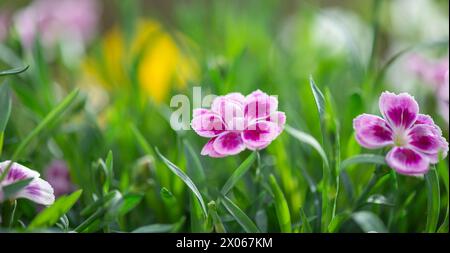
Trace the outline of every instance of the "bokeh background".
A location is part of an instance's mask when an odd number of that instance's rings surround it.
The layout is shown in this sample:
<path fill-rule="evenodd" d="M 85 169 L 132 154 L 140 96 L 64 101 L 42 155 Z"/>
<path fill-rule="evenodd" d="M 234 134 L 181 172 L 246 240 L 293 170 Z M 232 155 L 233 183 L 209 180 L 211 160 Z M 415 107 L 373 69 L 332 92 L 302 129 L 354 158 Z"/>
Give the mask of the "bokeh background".
<path fill-rule="evenodd" d="M 0 69 L 30 65 L 25 73 L 8 79 L 14 92 L 12 114 L 6 129 L 1 160 L 7 160 L 22 139 L 73 89 L 79 88 L 81 92 L 71 110 L 34 140 L 20 160 L 24 164 L 43 173 L 60 195 L 83 189 L 82 198 L 65 217 L 70 221 L 66 231 L 82 226 L 82 232 L 132 231 L 145 225 L 164 224 L 167 231 L 210 231 L 195 214 L 197 204 L 186 187 L 151 150 L 146 150 L 135 134 L 140 132 L 150 148 L 157 147 L 162 154 L 187 173 L 199 187 L 206 203 L 217 199 L 221 187 L 250 152 L 222 159 L 202 157 L 200 151 L 206 140 L 189 131 L 174 131 L 169 123 L 171 97 L 179 93 L 192 97 L 192 86 L 201 86 L 203 94 L 224 94 L 237 91 L 245 94 L 260 89 L 279 98 L 280 110 L 286 112 L 288 125 L 311 135 L 321 142 L 323 138 L 330 138 L 329 159 L 337 162 L 361 153 L 375 153 L 361 148 L 353 138 L 352 119 L 363 112 L 378 114 L 378 99 L 381 91 L 408 92 L 419 102 L 421 112 L 431 115 L 448 138 L 448 79 L 449 2 L 445 0 L 320 0 L 175 1 L 37 0 L 1 0 L 0 5 Z M 312 224 L 313 232 L 367 232 L 373 230 L 396 232 L 423 232 L 426 228 L 427 204 L 426 182 L 422 179 L 397 175 L 384 167 L 386 176 L 374 186 L 363 206 L 355 206 L 355 202 L 365 189 L 375 168 L 369 164 L 355 165 L 338 174 L 340 179 L 330 193 L 334 195 L 338 188 L 337 209 L 340 219 L 330 227 L 317 222 L 317 191 L 324 184 L 321 158 L 314 150 L 284 132 L 280 137 L 261 153 L 263 183 L 255 183 L 252 172 L 245 176 L 232 191 L 230 198 L 265 232 L 280 232 L 272 195 L 266 188 L 268 175 L 274 173 L 287 201 L 294 231 L 305 231 L 305 219 Z M 437 166 L 440 181 L 438 223 L 448 230 L 448 158 Z M 323 137 L 316 106 L 310 87 L 310 76 L 324 93 L 327 100 L 328 137 Z M 84 209 L 104 198 L 111 190 L 132 207 L 120 212 L 110 211 L 113 207 L 101 202 L 106 211 L 95 216 Z M 20 200 L 16 218 L 26 225 L 41 209 L 27 200 Z M 111 149 L 114 159 L 113 175 L 107 190 L 98 159 L 105 159 Z M 218 214 L 228 232 L 242 232 L 240 224 L 217 202 Z M 193 153 L 200 160 L 204 174 L 197 175 L 190 158 Z M 359 211 L 368 216 L 355 216 Z M 377 223 L 375 228 L 366 225 Z"/>

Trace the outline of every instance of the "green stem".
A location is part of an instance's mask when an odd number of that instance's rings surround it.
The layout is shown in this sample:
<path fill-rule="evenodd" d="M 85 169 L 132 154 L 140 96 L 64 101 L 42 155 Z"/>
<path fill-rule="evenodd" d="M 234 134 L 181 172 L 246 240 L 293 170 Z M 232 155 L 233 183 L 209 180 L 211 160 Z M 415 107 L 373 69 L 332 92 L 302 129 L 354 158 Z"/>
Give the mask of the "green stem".
<path fill-rule="evenodd" d="M 3 203 L 2 210 L 2 226 L 4 227 L 11 228 L 13 224 L 15 213 L 15 212 L 17 205 L 17 201 L 15 200 L 11 200 L 13 201 L 6 201 Z"/>
<path fill-rule="evenodd" d="M 363 192 L 360 196 L 356 202 L 354 209 L 355 210 L 356 210 L 362 206 L 363 206 L 366 201 L 366 200 L 372 189 L 378 181 L 382 176 L 383 175 L 381 172 L 381 166 L 377 165 L 373 174 L 370 180 L 366 186 Z"/>

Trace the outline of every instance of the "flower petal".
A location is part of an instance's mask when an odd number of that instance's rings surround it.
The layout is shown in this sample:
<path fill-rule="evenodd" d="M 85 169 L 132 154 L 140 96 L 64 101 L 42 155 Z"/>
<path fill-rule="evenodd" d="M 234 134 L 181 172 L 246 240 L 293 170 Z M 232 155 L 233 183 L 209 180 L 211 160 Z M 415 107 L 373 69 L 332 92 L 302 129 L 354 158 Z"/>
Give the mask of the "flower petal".
<path fill-rule="evenodd" d="M 242 106 L 244 106 L 245 102 L 245 96 L 238 92 L 233 92 L 235 93 L 230 93 L 225 96 L 225 98 L 229 99 L 241 105 Z"/>
<path fill-rule="evenodd" d="M 225 155 L 220 154 L 215 151 L 213 145 L 213 144 L 217 138 L 218 137 L 215 137 L 211 139 L 206 143 L 201 152 L 201 155 L 213 157 L 215 158 L 224 157 Z"/>
<path fill-rule="evenodd" d="M 227 98 L 227 96 L 223 96 L 221 97 L 217 97 L 213 102 L 211 106 L 211 110 L 222 117 L 222 119 L 227 127 L 226 129 L 233 131 L 238 130 L 243 130 L 243 126 L 239 125 L 236 125 L 236 122 L 244 122 L 243 120 L 237 121 L 234 119 L 239 118 L 244 118 L 243 108 L 241 104 L 233 99 Z M 235 128 L 240 127 L 240 129 Z"/>
<path fill-rule="evenodd" d="M 262 149 L 268 146 L 280 133 L 279 128 L 276 124 L 268 121 L 258 121 L 249 125 L 246 130 L 242 131 L 242 137 L 247 148 L 253 150 Z"/>
<path fill-rule="evenodd" d="M 356 139 L 360 145 L 366 148 L 370 149 L 374 149 L 382 147 L 393 144 L 393 135 L 392 131 L 385 120 L 377 116 L 368 114 L 363 114 L 354 119 L 353 123 L 353 127 L 355 131 L 356 135 Z"/>
<path fill-rule="evenodd" d="M 409 143 L 412 147 L 418 151 L 428 154 L 435 154 L 439 152 L 442 148 L 442 140 L 441 133 L 434 126 L 430 125 L 423 124 L 419 124 L 414 126 L 409 132 L 408 137 L 409 135 Z"/>
<path fill-rule="evenodd" d="M 225 130 L 225 125 L 221 117 L 218 115 L 214 113 L 210 112 L 203 112 L 197 111 L 196 117 L 195 115 L 193 119 L 192 118 L 191 126 L 195 132 L 199 135 L 203 137 L 212 137 L 216 136 Z"/>
<path fill-rule="evenodd" d="M 278 131 L 280 134 L 283 130 L 286 123 L 286 116 L 284 112 L 280 112 L 278 111 L 276 112 L 271 114 L 269 118 L 269 121 L 277 125 L 278 127 Z"/>
<path fill-rule="evenodd" d="M 395 147 L 386 155 L 386 161 L 390 167 L 394 169 L 397 173 L 408 175 L 420 175 L 424 174 L 428 171 L 429 167 L 429 161 L 427 157 L 416 151 L 412 149 L 401 147 Z"/>
<path fill-rule="evenodd" d="M 259 90 L 257 90 L 246 97 L 246 102 L 244 108 L 245 117 L 249 119 L 259 119 L 268 117 L 272 113 L 276 111 L 278 107 L 278 101 L 276 97 L 267 95 L 267 94 Z"/>
<path fill-rule="evenodd" d="M 240 134 L 240 132 L 225 132 L 217 137 L 217 138 L 213 143 L 213 149 L 219 154 L 227 156 L 230 155 L 234 155 L 239 153 L 245 150 L 245 146 Z"/>
<path fill-rule="evenodd" d="M 7 175 L 2 183 L 6 185 L 13 183 L 17 181 L 22 180 L 29 178 L 36 178 L 40 176 L 40 174 L 36 171 L 30 169 L 22 165 L 17 163 L 13 163 Z M 7 167 L 9 165 L 10 161 L 5 161 L 1 163 L 0 164 L 0 172 L 3 173 L 3 172 Z"/>
<path fill-rule="evenodd" d="M 25 198 L 42 205 L 49 205 L 53 204 L 55 200 L 54 191 L 50 184 L 44 180 L 40 178 L 34 178 L 28 186 L 27 186 L 21 191 L 17 194 L 17 198 Z"/>
<path fill-rule="evenodd" d="M 402 93 L 398 95 L 388 92 L 383 92 L 380 98 L 379 103 L 380 110 L 385 119 L 390 123 L 393 128 L 400 128 L 407 129 L 412 126 L 415 122 L 419 111 L 419 107 L 417 103 L 412 96 L 406 93 Z"/>

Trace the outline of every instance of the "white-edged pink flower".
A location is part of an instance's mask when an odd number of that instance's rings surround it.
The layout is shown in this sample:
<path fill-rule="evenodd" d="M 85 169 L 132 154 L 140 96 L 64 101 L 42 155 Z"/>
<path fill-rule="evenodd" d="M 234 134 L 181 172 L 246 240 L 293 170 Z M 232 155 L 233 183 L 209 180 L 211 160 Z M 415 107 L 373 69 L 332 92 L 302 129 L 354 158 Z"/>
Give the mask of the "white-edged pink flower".
<path fill-rule="evenodd" d="M 207 155 L 211 157 L 223 157 L 237 154 L 246 149 L 255 150 L 260 150 L 266 148 L 283 130 L 286 120 L 285 113 L 278 111 L 278 99 L 274 96 L 270 96 L 259 90 L 258 90 L 245 97 L 239 93 L 231 93 L 227 95 L 218 97 L 211 103 L 211 109 L 195 109 L 193 113 L 193 117 L 191 125 L 195 132 L 202 137 L 211 138 L 206 144 L 201 152 L 202 155 Z"/>
<path fill-rule="evenodd" d="M 354 119 L 353 125 L 356 135 L 357 142 L 362 146 L 369 149 L 376 149 L 386 147 L 393 147 L 386 156 L 386 161 L 388 165 L 400 174 L 411 175 L 421 175 L 426 173 L 429 168 L 429 164 L 437 164 L 440 153 L 445 158 L 448 151 L 448 143 L 442 135 L 440 128 L 435 124 L 430 116 L 419 113 L 419 106 L 413 97 L 406 93 L 402 93 L 398 95 L 388 92 L 383 92 L 380 97 L 379 106 L 382 117 L 369 114 L 363 114 Z"/>
<path fill-rule="evenodd" d="M 25 188 L 20 191 L 14 196 L 12 196 L 12 199 L 25 198 L 42 205 L 49 205 L 53 204 L 55 200 L 54 191 L 50 184 L 44 180 L 40 178 L 40 174 L 37 172 L 17 163 L 13 163 L 10 168 L 4 180 L 0 182 L 0 202 L 4 201 L 3 187 L 4 187 L 13 183 L 30 178 L 34 178 Z M 9 166 L 10 161 L 5 161 L 0 164 L 0 174 Z"/>

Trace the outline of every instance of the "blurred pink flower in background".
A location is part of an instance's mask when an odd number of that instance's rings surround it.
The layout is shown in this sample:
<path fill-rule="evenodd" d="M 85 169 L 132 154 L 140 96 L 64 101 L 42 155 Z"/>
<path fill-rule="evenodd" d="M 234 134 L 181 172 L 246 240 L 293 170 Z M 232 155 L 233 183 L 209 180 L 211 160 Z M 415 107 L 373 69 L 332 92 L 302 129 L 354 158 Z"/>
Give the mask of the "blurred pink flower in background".
<path fill-rule="evenodd" d="M 44 46 L 49 47 L 55 46 L 58 42 L 71 43 L 77 43 L 84 44 L 93 38 L 97 29 L 97 25 L 99 17 L 99 7 L 96 0 L 35 0 L 29 5 L 16 13 L 14 17 L 14 24 L 22 41 L 23 46 L 27 48 L 31 48 L 37 36 L 39 36 Z"/>
<path fill-rule="evenodd" d="M 434 60 L 426 58 L 421 55 L 415 54 L 410 56 L 408 60 L 408 68 L 413 72 L 421 79 L 425 82 L 433 87 L 433 88 L 438 89 L 445 82 L 445 78 L 449 68 L 449 57 L 447 56 L 443 58 L 438 60 Z"/>
<path fill-rule="evenodd" d="M 10 24 L 9 19 L 9 17 L 7 13 L 3 11 L 0 11 L 0 42 L 2 42 L 6 39 L 9 29 Z"/>
<path fill-rule="evenodd" d="M 448 105 L 449 97 L 449 82 L 448 78 L 449 68 L 449 56 L 436 60 L 429 59 L 417 54 L 413 54 L 408 60 L 408 68 L 412 71 L 423 81 L 428 85 L 432 87 L 433 90 L 436 94 L 438 109 L 441 115 L 448 124 L 449 122 L 449 103 Z"/>
<path fill-rule="evenodd" d="M 68 194 L 74 191 L 74 186 L 71 180 L 69 171 L 67 166 L 65 162 L 60 160 L 55 160 L 48 166 L 45 172 L 45 178 L 53 188 L 56 197 L 63 195 Z"/>

